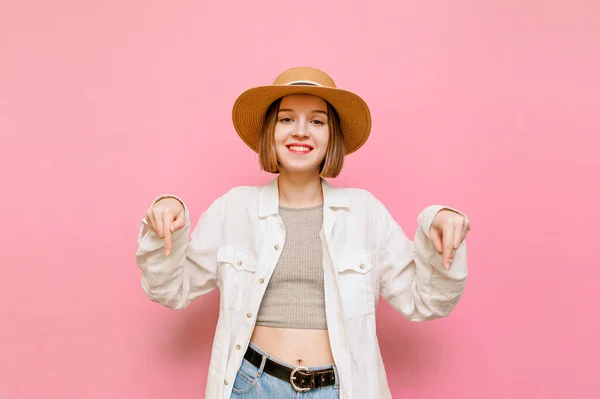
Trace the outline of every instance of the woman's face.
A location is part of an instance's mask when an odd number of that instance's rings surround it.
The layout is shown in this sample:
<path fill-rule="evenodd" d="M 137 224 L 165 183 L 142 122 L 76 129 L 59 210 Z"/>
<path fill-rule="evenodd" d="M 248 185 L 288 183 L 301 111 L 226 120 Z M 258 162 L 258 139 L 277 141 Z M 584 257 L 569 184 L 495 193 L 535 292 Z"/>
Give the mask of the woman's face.
<path fill-rule="evenodd" d="M 281 100 L 276 122 L 274 135 L 277 158 L 281 169 L 291 173 L 319 171 L 321 164 L 325 157 L 329 140 L 329 129 L 327 109 L 327 103 L 321 98 L 310 95 L 290 95 Z"/>

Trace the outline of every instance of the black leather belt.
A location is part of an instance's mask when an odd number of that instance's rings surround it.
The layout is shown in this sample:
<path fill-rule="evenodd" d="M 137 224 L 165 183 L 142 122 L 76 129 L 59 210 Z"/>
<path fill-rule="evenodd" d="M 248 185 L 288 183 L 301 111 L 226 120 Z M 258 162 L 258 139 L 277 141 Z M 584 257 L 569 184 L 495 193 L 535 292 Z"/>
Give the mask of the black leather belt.
<path fill-rule="evenodd" d="M 305 392 L 315 388 L 335 385 L 335 372 L 333 367 L 328 369 L 316 371 L 311 371 L 305 367 L 298 367 L 294 369 L 283 366 L 267 358 L 264 368 L 264 372 L 285 381 L 289 382 L 297 392 Z M 260 368 L 263 356 L 259 353 L 249 346 L 244 356 L 244 358 L 256 367 Z"/>

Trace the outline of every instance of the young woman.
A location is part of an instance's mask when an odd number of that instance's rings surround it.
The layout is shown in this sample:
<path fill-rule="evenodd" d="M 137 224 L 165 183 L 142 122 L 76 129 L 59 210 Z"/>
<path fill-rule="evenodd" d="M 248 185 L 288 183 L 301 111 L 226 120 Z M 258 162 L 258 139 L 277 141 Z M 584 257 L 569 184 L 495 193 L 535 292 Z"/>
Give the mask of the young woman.
<path fill-rule="evenodd" d="M 206 398 L 391 398 L 376 335 L 375 312 L 380 295 L 409 320 L 420 321 L 446 316 L 457 305 L 467 277 L 465 238 L 471 226 L 464 214 L 451 208 L 432 204 L 421 212 L 414 242 L 409 240 L 384 206 L 366 190 L 337 188 L 322 178 L 338 176 L 345 157 L 366 143 L 371 125 L 369 108 L 358 95 L 338 88 L 327 74 L 314 68 L 292 68 L 279 75 L 273 85 L 253 88 L 240 95 L 233 108 L 233 123 L 241 139 L 258 154 L 262 169 L 279 175 L 265 187 L 237 186 L 216 200 L 202 215 L 191 235 L 188 208 L 174 194 L 157 197 L 143 219 L 138 241 L 137 262 L 142 271 L 142 288 L 151 300 L 173 309 L 183 309 L 194 299 L 218 287 L 220 291 L 220 310 L 208 374 Z"/>

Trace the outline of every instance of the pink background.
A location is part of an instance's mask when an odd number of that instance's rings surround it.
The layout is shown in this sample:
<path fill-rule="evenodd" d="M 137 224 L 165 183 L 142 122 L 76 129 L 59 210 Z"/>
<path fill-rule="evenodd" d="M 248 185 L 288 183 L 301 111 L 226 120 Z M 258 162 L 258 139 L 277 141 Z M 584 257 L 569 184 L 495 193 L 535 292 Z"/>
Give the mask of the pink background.
<path fill-rule="evenodd" d="M 470 277 L 462 302 L 448 318 L 424 324 L 409 323 L 382 301 L 377 328 L 394 398 L 589 398 L 598 396 L 599 323 L 598 208 L 600 193 L 600 94 L 600 3 L 592 1 L 432 1 L 420 2 L 142 1 L 0 1 L 0 194 L 2 205 L 0 236 L 0 397 L 5 398 L 203 398 L 218 302 L 216 291 L 180 313 L 152 304 L 143 294 L 134 258 L 139 222 L 154 196 L 173 191 L 188 201 L 194 222 L 213 199 L 235 184 L 262 184 L 273 177 L 259 171 L 257 158 L 237 137 L 231 124 L 231 107 L 238 93 L 253 85 L 270 83 L 281 70 L 306 64 L 327 70 L 340 86 L 360 93 L 371 106 L 374 120 L 371 139 L 360 152 L 350 156 L 336 185 L 366 188 L 382 199 L 412 238 L 418 212 L 433 202 L 457 207 L 467 213 L 474 227 L 469 238 Z"/>

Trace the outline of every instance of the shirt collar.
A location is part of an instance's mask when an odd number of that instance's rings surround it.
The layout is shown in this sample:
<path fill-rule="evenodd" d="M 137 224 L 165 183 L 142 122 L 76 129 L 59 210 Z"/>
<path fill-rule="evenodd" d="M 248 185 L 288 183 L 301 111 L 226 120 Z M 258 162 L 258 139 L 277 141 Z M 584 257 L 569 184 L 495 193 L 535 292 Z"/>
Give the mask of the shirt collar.
<path fill-rule="evenodd" d="M 265 217 L 274 214 L 278 214 L 279 202 L 278 177 L 277 177 L 263 187 L 260 194 L 259 211 L 259 217 Z M 350 204 L 347 198 L 341 189 L 331 184 L 322 178 L 321 177 L 322 188 L 324 199 L 324 207 L 333 208 L 350 208 Z"/>

